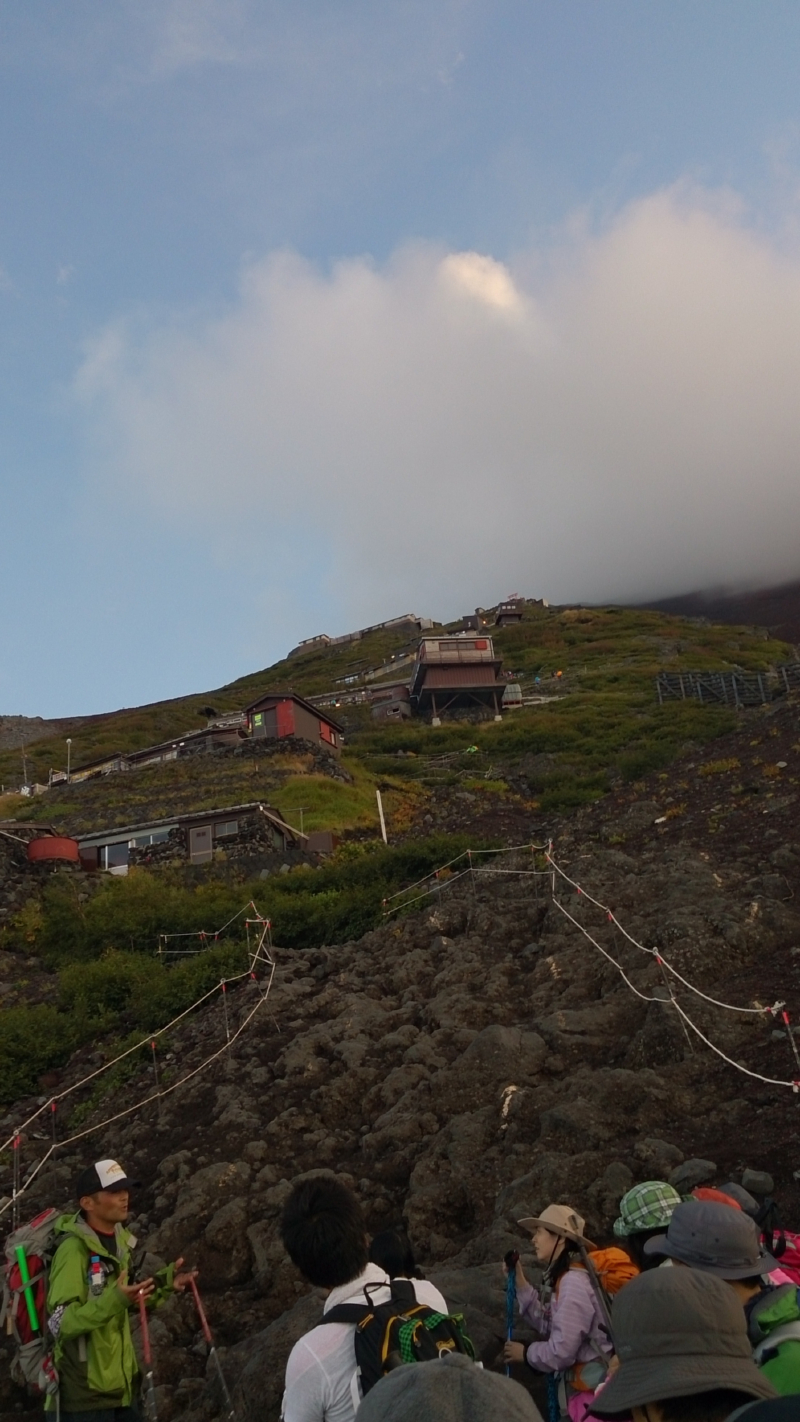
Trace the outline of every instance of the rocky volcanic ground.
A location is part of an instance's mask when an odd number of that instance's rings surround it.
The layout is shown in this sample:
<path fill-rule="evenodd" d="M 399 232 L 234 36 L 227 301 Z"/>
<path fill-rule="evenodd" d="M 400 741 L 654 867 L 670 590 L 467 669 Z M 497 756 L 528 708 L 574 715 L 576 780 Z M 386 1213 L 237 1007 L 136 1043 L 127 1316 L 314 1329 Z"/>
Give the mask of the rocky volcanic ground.
<path fill-rule="evenodd" d="M 278 1241 L 279 1215 L 292 1181 L 309 1171 L 332 1168 L 354 1184 L 374 1229 L 404 1216 L 423 1263 L 454 1306 L 461 1306 L 486 1363 L 496 1361 L 505 1327 L 500 1258 L 521 1240 L 514 1220 L 566 1199 L 585 1214 L 592 1237 L 609 1232 L 620 1195 L 635 1181 L 675 1172 L 687 1188 L 701 1176 L 720 1183 L 750 1167 L 771 1172 L 788 1224 L 800 1220 L 800 1094 L 742 1073 L 716 1055 L 683 1023 L 668 998 L 665 973 L 653 956 L 632 945 L 587 898 L 557 878 L 554 896 L 624 970 L 626 978 L 556 905 L 541 860 L 529 852 L 497 861 L 494 868 L 519 872 L 446 880 L 422 903 L 356 942 L 292 954 L 277 951 L 273 990 L 228 1054 L 173 1094 L 52 1157 L 28 1192 L 26 1210 L 65 1200 L 78 1166 L 97 1155 L 119 1156 L 143 1182 L 133 1226 L 152 1262 L 180 1254 L 197 1263 L 241 1422 L 278 1419 L 284 1360 L 293 1340 L 319 1316 L 321 1296 L 303 1286 Z M 800 952 L 797 706 L 787 703 L 743 720 L 736 734 L 636 787 L 627 787 L 557 827 L 527 823 L 533 836 L 555 829 L 555 857 L 572 878 L 607 905 L 636 940 L 661 954 L 702 991 L 743 1007 L 785 1000 L 792 1016 L 800 1012 L 797 971 Z M 211 1422 L 220 1406 L 190 1303 L 176 1299 L 161 1312 L 153 1328 L 161 1421 Z M 800 1076 L 791 1038 L 780 1019 L 722 1011 L 676 983 L 674 996 L 707 1038 L 744 1067 L 780 1082 Z M 164 1084 L 193 1068 L 225 1042 L 221 1002 L 214 1002 L 171 1035 Z M 145 1068 L 87 1114 L 79 1129 L 138 1100 L 153 1084 Z M 259 988 L 251 982 L 227 994 L 234 1027 L 257 1005 Z M 28 1168 L 47 1145 L 49 1122 L 28 1132 L 23 1155 Z M 0 1418 L 18 1416 L 19 1396 L 3 1381 Z M 74 1060 L 65 1079 L 77 1079 L 101 1060 L 86 1052 Z M 0 1126 L 4 1138 L 32 1105 L 21 1101 Z M 455 802 L 443 796 L 435 813 L 444 824 Z"/>

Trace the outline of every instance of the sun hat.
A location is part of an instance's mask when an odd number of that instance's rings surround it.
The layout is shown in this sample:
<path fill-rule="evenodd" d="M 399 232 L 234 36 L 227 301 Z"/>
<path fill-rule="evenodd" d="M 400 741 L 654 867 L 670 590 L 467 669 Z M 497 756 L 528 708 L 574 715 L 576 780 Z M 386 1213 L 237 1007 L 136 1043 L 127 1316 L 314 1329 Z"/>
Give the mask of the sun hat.
<path fill-rule="evenodd" d="M 399 1366 L 388 1373 L 366 1394 L 358 1409 L 359 1422 L 494 1422 L 498 1417 L 507 1422 L 542 1422 L 541 1414 L 527 1391 L 519 1384 L 501 1375 L 485 1370 L 463 1355 L 450 1354 L 443 1359 Z"/>
<path fill-rule="evenodd" d="M 588 1249 L 596 1249 L 596 1245 L 584 1235 L 585 1221 L 571 1206 L 554 1204 L 548 1206 L 539 1217 L 526 1217 L 516 1221 L 520 1226 L 532 1233 L 537 1227 L 542 1226 L 553 1234 L 567 1238 L 575 1242 L 584 1244 Z"/>
<path fill-rule="evenodd" d="M 681 1202 L 681 1196 L 674 1187 L 663 1181 L 647 1181 L 635 1186 L 622 1197 L 619 1207 L 620 1214 L 613 1227 L 614 1236 L 624 1238 L 634 1233 L 652 1229 L 666 1229 L 674 1210 Z"/>
<path fill-rule="evenodd" d="M 598 1393 L 591 1410 L 599 1416 L 611 1416 L 669 1398 L 691 1396 L 721 1388 L 740 1391 L 756 1399 L 776 1397 L 776 1388 L 753 1362 L 743 1310 L 735 1292 L 720 1279 L 688 1269 L 654 1269 L 637 1276 L 619 1292 L 612 1304 L 612 1328 L 620 1366 Z"/>
<path fill-rule="evenodd" d="M 645 1254 L 665 1255 L 695 1269 L 714 1274 L 722 1279 L 735 1280 L 760 1276 L 780 1267 L 778 1262 L 762 1248 L 758 1229 L 754 1221 L 742 1211 L 718 1203 L 689 1200 L 676 1207 L 665 1234 L 653 1237 L 644 1244 Z"/>

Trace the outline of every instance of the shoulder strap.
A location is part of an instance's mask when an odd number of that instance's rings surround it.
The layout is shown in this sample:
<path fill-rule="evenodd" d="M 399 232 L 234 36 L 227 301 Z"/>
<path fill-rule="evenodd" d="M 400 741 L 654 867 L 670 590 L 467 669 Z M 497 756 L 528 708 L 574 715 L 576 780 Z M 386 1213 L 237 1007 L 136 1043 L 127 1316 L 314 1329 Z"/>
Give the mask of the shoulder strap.
<path fill-rule="evenodd" d="M 324 1324 L 337 1323 L 349 1323 L 358 1324 L 372 1311 L 369 1306 L 356 1304 L 341 1304 L 324 1313 L 320 1322 Z"/>
<path fill-rule="evenodd" d="M 390 1281 L 392 1303 L 397 1303 L 404 1307 L 414 1306 L 417 1302 L 416 1292 L 413 1283 L 407 1279 L 397 1278 Z"/>

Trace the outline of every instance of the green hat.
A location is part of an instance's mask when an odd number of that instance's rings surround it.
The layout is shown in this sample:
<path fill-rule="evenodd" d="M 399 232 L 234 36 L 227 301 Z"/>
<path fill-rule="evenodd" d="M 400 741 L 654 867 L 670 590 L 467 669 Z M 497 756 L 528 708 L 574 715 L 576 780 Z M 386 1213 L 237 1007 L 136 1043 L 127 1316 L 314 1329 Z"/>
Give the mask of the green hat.
<path fill-rule="evenodd" d="M 622 1238 L 641 1231 L 668 1227 L 674 1209 L 681 1203 L 681 1197 L 675 1188 L 663 1181 L 647 1181 L 634 1187 L 624 1195 L 620 1202 L 620 1216 L 616 1221 L 613 1228 L 615 1236 Z"/>

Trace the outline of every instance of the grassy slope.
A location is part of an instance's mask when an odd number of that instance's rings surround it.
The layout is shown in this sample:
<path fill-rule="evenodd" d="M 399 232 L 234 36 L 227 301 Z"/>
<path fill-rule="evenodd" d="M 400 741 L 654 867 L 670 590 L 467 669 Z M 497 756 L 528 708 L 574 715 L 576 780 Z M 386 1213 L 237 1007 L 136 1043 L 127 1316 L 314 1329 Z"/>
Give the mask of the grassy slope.
<path fill-rule="evenodd" d="M 543 811 L 566 809 L 602 794 L 615 779 L 632 779 L 666 765 L 687 742 L 705 742 L 731 729 L 734 713 L 687 702 L 659 708 L 651 679 L 659 669 L 726 668 L 762 669 L 793 656 L 793 650 L 750 630 L 690 623 L 656 613 L 615 609 L 530 610 L 524 624 L 495 634 L 505 664 L 532 690 L 532 677 L 563 670 L 561 701 L 507 714 L 501 723 L 375 726 L 367 708 L 341 708 L 349 731 L 345 763 L 355 779 L 350 786 L 308 773 L 308 764 L 291 755 L 256 758 L 206 756 L 70 787 L 62 786 L 34 801 L 5 796 L 2 813 L 50 820 L 76 830 L 239 800 L 268 799 L 297 824 L 302 804 L 306 828 L 370 826 L 375 830 L 374 790 L 377 783 L 385 792 L 393 837 L 410 826 L 431 788 L 457 774 L 462 788 L 502 801 L 508 783 L 523 776 Z M 286 947 L 355 938 L 380 918 L 380 898 L 450 857 L 461 844 L 416 836 L 403 846 L 358 857 L 352 846 L 326 867 L 248 884 L 207 878 L 189 885 L 180 874 L 138 872 L 123 880 L 99 877 L 86 903 L 67 877 L 57 876 L 40 901 L 32 901 L 0 932 L 0 947 L 31 958 L 35 997 L 17 970 L 0 1017 L 0 1102 L 35 1088 L 40 1072 L 59 1066 L 80 1043 L 106 1041 L 160 1024 L 220 973 L 234 971 L 243 951 L 235 939 L 168 972 L 152 971 L 158 932 L 215 928 L 252 895 L 273 920 L 277 942 Z M 220 711 L 238 708 L 268 686 L 290 684 L 306 694 L 329 689 L 335 677 L 376 664 L 405 645 L 402 638 L 378 634 L 350 647 L 310 653 L 211 693 L 113 715 L 73 736 L 74 763 L 110 749 L 139 747 L 202 722 L 205 705 Z M 43 779 L 52 756 L 53 741 L 28 748 Z M 0 757 L 0 776 L 14 783 L 15 752 Z M 479 755 L 462 754 L 477 744 Z"/>
<path fill-rule="evenodd" d="M 501 724 L 452 722 L 435 729 L 422 722 L 376 726 L 366 707 L 344 707 L 337 713 L 348 727 L 347 764 L 355 780 L 350 787 L 305 774 L 303 767 L 229 757 L 201 757 L 73 786 L 58 786 L 35 802 L 25 801 L 16 814 L 50 821 L 78 831 L 187 810 L 261 798 L 270 800 L 297 822 L 301 804 L 307 828 L 345 828 L 374 824 L 374 788 L 380 783 L 400 821 L 408 821 L 427 777 L 428 758 L 477 744 L 484 755 L 480 770 L 485 775 L 486 758 L 500 763 L 497 780 L 511 767 L 536 757 L 548 763 L 530 770 L 528 778 L 544 809 L 563 809 L 601 794 L 616 777 L 631 778 L 668 763 L 686 740 L 705 740 L 731 728 L 732 713 L 687 702 L 659 708 L 652 681 L 659 669 L 740 668 L 759 671 L 794 655 L 792 648 L 753 629 L 705 625 L 654 612 L 631 609 L 548 609 L 528 607 L 524 623 L 492 633 L 505 665 L 532 692 L 536 674 L 542 678 L 541 691 L 563 691 L 560 701 L 507 714 Z M 204 724 L 207 706 L 220 713 L 240 708 L 266 688 L 291 686 L 305 695 L 328 691 L 338 679 L 376 666 L 409 646 L 406 635 L 378 632 L 345 647 L 316 649 L 204 694 L 119 712 L 74 732 L 71 758 L 75 765 L 115 749 L 132 750 Z M 49 738 L 26 749 L 36 777 L 44 781 L 58 744 Z M 19 752 L 0 754 L 0 780 L 13 784 L 19 777 Z M 395 759 L 399 749 L 415 753 L 417 765 Z M 558 685 L 549 678 L 556 669 L 564 673 Z"/>

